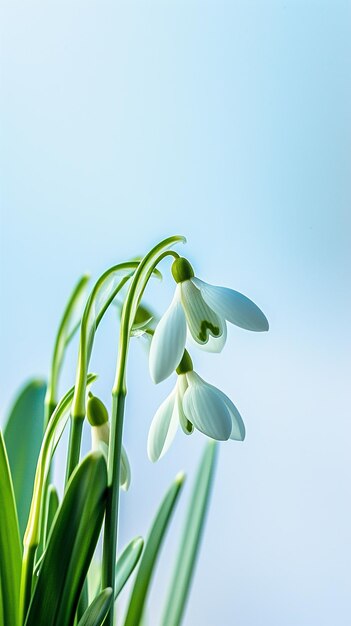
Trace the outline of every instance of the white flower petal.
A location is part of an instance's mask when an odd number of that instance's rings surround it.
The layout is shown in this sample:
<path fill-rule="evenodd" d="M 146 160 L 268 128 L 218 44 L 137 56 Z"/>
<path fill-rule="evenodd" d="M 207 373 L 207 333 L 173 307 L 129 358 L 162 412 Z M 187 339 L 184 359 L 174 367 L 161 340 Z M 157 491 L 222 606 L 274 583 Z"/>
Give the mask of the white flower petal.
<path fill-rule="evenodd" d="M 131 480 L 131 472 L 129 460 L 125 449 L 122 444 L 121 455 L 120 480 L 120 487 L 126 492 L 129 488 Z"/>
<path fill-rule="evenodd" d="M 193 278 L 192 281 L 200 290 L 204 299 L 210 307 L 219 315 L 223 317 L 228 321 L 240 327 L 248 330 L 260 332 L 263 331 L 268 331 L 269 327 L 268 321 L 264 314 L 255 303 L 241 293 L 231 289 L 223 287 L 211 285 L 197 278 Z"/>
<path fill-rule="evenodd" d="M 180 283 L 181 293 L 181 300 L 185 313 L 187 323 L 190 333 L 197 344 L 201 345 L 207 350 L 214 351 L 213 346 L 217 340 L 218 342 L 216 351 L 220 351 L 223 347 L 225 341 L 222 337 L 225 332 L 225 321 L 223 317 L 216 314 L 208 305 L 205 301 L 200 291 L 191 280 L 187 280 Z M 209 338 L 212 337 L 211 348 L 209 345 Z"/>
<path fill-rule="evenodd" d="M 184 393 L 183 406 L 185 414 L 198 430 L 210 437 L 217 440 L 226 440 L 230 437 L 232 429 L 232 419 L 226 404 L 220 396 L 212 390 L 214 389 L 204 381 L 194 372 L 190 372 L 186 375 L 189 385 L 188 389 Z"/>
<path fill-rule="evenodd" d="M 179 421 L 178 418 L 178 412 L 176 408 L 176 403 L 177 387 L 172 392 L 161 405 L 157 411 L 152 421 L 149 432 L 147 448 L 149 458 L 153 463 L 163 456 L 171 444 L 176 433 Z"/>
<path fill-rule="evenodd" d="M 110 431 L 109 422 L 105 422 L 105 423 L 98 426 L 91 426 L 91 432 L 92 450 L 97 451 L 101 449 L 101 445 L 99 444 L 104 444 L 108 450 L 109 439 L 109 435 Z"/>
<path fill-rule="evenodd" d="M 214 386 L 210 385 L 214 391 L 223 401 L 226 405 L 229 412 L 231 416 L 232 422 L 232 429 L 230 439 L 238 441 L 243 441 L 245 438 L 245 426 L 241 416 L 238 410 L 234 404 L 229 397 L 220 390 Z"/>
<path fill-rule="evenodd" d="M 94 445 L 93 450 L 101 452 L 105 458 L 107 465 L 108 459 L 108 446 L 105 442 L 98 440 L 94 443 Z"/>
<path fill-rule="evenodd" d="M 175 295 L 169 308 L 162 317 L 155 330 L 150 347 L 149 364 L 151 377 L 156 384 L 167 378 L 177 367 L 182 357 L 184 351 L 186 339 L 186 321 L 183 309 L 180 300 L 180 288 L 177 284 Z"/>

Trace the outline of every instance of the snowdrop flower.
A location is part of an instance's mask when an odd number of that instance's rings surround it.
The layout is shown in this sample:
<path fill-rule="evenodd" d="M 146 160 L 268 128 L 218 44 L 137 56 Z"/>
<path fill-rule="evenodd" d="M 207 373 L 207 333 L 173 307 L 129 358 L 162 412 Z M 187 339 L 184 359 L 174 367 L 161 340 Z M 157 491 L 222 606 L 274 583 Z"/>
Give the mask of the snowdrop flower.
<path fill-rule="evenodd" d="M 195 428 L 212 439 L 219 440 L 226 440 L 231 439 L 239 441 L 243 441 L 245 437 L 245 427 L 242 419 L 237 409 L 230 399 L 220 390 L 206 382 L 194 371 L 189 353 L 185 349 L 183 357 L 177 369 L 177 382 L 172 392 L 161 405 L 153 418 L 149 432 L 148 441 L 148 456 L 153 463 L 163 456 L 170 446 L 178 429 L 179 423 L 185 434 L 191 434 Z"/>
<path fill-rule="evenodd" d="M 267 319 L 261 310 L 248 298 L 242 294 L 231 289 L 211 285 L 195 277 L 192 265 L 184 258 L 180 257 L 172 264 L 172 274 L 177 284 L 174 297 L 171 304 L 158 323 L 151 343 L 149 364 L 151 376 L 155 383 L 160 382 L 168 377 L 176 368 L 183 354 L 188 330 L 193 340 L 207 351 L 221 352 L 226 340 L 226 321 L 245 329 L 258 332 L 267 331 L 269 327 Z"/>
<path fill-rule="evenodd" d="M 91 426 L 92 451 L 101 451 L 104 455 L 107 463 L 110 429 L 108 418 L 108 412 L 105 406 L 101 400 L 90 392 L 89 393 L 87 408 L 87 414 L 88 420 Z M 124 447 L 122 445 L 121 456 L 120 479 L 120 485 L 123 490 L 127 491 L 130 485 L 131 477 L 131 473 L 129 461 Z"/>

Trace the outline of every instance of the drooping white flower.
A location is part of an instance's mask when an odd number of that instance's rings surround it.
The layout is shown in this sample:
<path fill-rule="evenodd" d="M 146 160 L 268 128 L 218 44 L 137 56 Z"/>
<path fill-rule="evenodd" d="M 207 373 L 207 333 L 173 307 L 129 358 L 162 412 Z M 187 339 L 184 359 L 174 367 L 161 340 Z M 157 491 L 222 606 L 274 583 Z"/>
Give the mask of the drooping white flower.
<path fill-rule="evenodd" d="M 108 420 L 108 412 L 102 401 L 90 392 L 89 394 L 87 406 L 87 414 L 88 420 L 91 426 L 91 433 L 92 451 L 99 451 L 103 453 L 107 463 L 110 432 L 110 426 Z M 129 462 L 126 451 L 122 444 L 120 467 L 120 486 L 123 490 L 127 491 L 130 485 L 131 479 L 131 471 Z"/>
<path fill-rule="evenodd" d="M 170 446 L 177 431 L 179 425 L 186 434 L 191 434 L 195 428 L 212 439 L 223 440 L 231 439 L 241 441 L 245 439 L 245 426 L 238 410 L 229 398 L 221 391 L 203 380 L 192 368 L 192 363 L 189 355 L 186 350 L 177 371 L 177 381 L 175 387 L 156 412 L 150 427 L 148 439 L 148 456 L 153 463 L 163 456 Z"/>
<path fill-rule="evenodd" d="M 157 383 L 165 379 L 176 369 L 184 350 L 188 330 L 193 340 L 201 347 L 208 351 L 220 352 L 225 344 L 227 334 L 226 321 L 245 329 L 258 332 L 267 331 L 269 327 L 267 319 L 259 307 L 243 294 L 228 288 L 213 286 L 195 277 L 190 263 L 185 259 L 181 257 L 173 261 L 172 272 L 177 284 L 174 297 L 169 307 L 162 317 L 155 330 L 151 344 L 149 361 L 151 377 Z"/>

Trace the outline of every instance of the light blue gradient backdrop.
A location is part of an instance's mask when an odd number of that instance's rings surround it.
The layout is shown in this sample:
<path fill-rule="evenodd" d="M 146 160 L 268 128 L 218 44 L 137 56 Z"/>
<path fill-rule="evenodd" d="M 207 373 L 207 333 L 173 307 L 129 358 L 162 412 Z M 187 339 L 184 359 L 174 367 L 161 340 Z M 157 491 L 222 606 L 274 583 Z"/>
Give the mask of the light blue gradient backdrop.
<path fill-rule="evenodd" d="M 30 375 L 46 375 L 55 328 L 65 301 L 78 275 L 89 269 L 95 277 L 112 263 L 145 251 L 162 237 L 179 232 L 188 236 L 187 250 L 200 278 L 240 289 L 262 306 L 272 325 L 269 334 L 256 335 L 231 327 L 225 351 L 218 357 L 194 352 L 195 368 L 231 396 L 242 412 L 248 431 L 246 443 L 222 445 L 210 516 L 185 626 L 212 626 L 348 626 L 350 622 L 350 265 L 350 21 L 351 3 L 338 1 L 240 2 L 2 2 L 1 11 L 1 293 L 1 413 L 5 411 L 18 385 Z M 134 474 L 130 494 L 123 496 L 122 543 L 135 534 L 144 534 L 165 488 L 178 470 L 184 467 L 191 479 L 205 439 L 179 437 L 167 456 L 156 467 L 147 462 L 146 439 L 151 416 L 174 382 L 154 387 L 148 377 L 146 356 L 141 345 L 132 347 L 125 439 Z M 91 368 L 102 374 L 96 389 L 107 402 L 113 377 L 117 335 L 112 314 L 100 333 Z M 157 624 L 171 563 L 168 551 L 174 552 L 182 509 L 181 505 L 169 535 L 151 597 L 150 625 Z M 164 311 L 173 290 L 165 263 L 166 284 L 151 286 L 148 299 Z M 70 352 L 63 383 L 73 382 L 76 345 Z"/>

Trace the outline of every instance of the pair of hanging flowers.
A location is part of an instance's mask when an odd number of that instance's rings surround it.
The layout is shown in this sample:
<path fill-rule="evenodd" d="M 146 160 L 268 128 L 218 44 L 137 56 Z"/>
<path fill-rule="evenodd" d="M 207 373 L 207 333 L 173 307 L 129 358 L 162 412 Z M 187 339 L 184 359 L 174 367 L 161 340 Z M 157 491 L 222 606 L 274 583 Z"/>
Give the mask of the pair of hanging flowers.
<path fill-rule="evenodd" d="M 149 363 L 151 377 L 155 383 L 160 383 L 176 371 L 177 379 L 174 389 L 158 409 L 152 421 L 148 438 L 148 453 L 150 460 L 154 462 L 163 456 L 171 444 L 180 425 L 185 434 L 191 434 L 195 428 L 209 437 L 218 440 L 232 440 L 243 441 L 245 437 L 245 427 L 239 412 L 231 400 L 221 391 L 203 380 L 193 369 L 191 357 L 185 347 L 188 335 L 198 347 L 210 352 L 220 352 L 225 345 L 227 334 L 227 322 L 248 330 L 259 332 L 267 331 L 269 327 L 267 319 L 257 305 L 241 293 L 228 288 L 211 285 L 195 277 L 192 266 L 185 258 L 179 257 L 172 264 L 172 274 L 177 284 L 172 302 L 160 320 L 154 332 L 150 346 Z"/>

